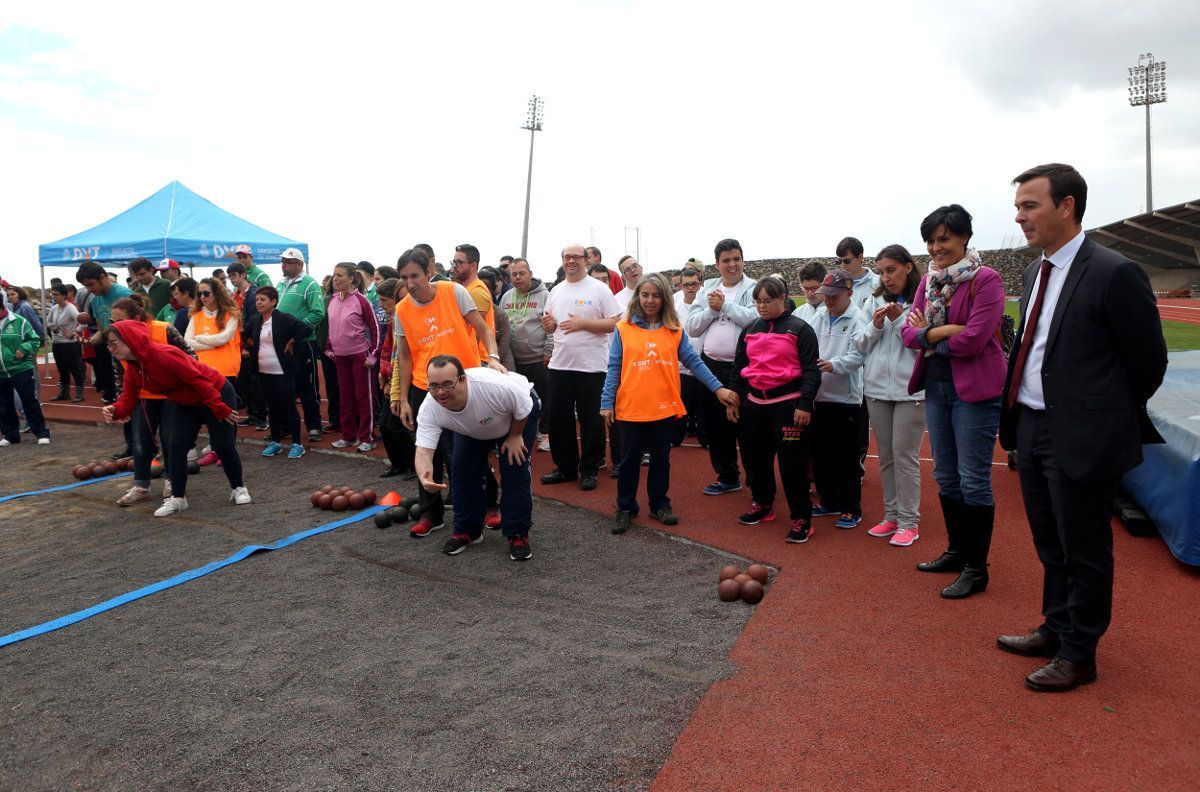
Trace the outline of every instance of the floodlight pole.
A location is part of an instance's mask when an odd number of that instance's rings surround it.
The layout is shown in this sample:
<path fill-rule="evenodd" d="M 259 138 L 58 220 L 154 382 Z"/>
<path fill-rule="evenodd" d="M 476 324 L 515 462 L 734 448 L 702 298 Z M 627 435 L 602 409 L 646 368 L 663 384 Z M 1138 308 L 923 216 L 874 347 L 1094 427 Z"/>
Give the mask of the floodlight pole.
<path fill-rule="evenodd" d="M 521 257 L 525 258 L 527 253 L 532 176 L 532 168 L 535 134 L 542 129 L 544 101 L 541 97 L 534 95 L 530 98 L 527 108 L 527 116 L 526 123 L 520 128 L 530 131 L 530 145 L 527 176 L 527 187 L 521 248 Z"/>
<path fill-rule="evenodd" d="M 1151 105 L 1166 102 L 1165 61 L 1156 61 L 1150 52 L 1138 56 L 1138 66 L 1129 68 L 1129 101 L 1131 106 L 1145 106 L 1146 148 L 1146 213 L 1153 212 L 1152 191 L 1151 122 Z"/>

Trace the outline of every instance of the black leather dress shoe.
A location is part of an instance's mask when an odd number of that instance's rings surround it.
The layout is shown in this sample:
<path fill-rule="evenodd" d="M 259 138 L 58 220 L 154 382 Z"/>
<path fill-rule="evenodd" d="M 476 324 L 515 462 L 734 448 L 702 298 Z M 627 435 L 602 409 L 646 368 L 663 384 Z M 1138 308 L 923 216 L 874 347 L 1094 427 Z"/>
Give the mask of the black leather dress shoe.
<path fill-rule="evenodd" d="M 1046 665 L 1026 677 L 1025 685 L 1032 690 L 1039 692 L 1066 692 L 1095 681 L 1097 677 L 1095 663 L 1076 663 L 1061 657 L 1055 657 Z"/>
<path fill-rule="evenodd" d="M 393 466 L 389 466 L 380 474 L 380 478 L 386 478 L 393 477 L 399 475 L 405 471 Z"/>
<path fill-rule="evenodd" d="M 556 468 L 550 472 L 541 476 L 540 479 L 541 483 L 546 485 L 557 484 L 576 480 L 577 476 L 573 474 L 566 474 L 562 471 Z"/>
<path fill-rule="evenodd" d="M 1059 648 L 1059 642 L 1047 638 L 1036 629 L 1025 635 L 1002 635 L 997 638 L 997 645 L 1001 650 L 1022 656 L 1051 658 L 1057 655 Z"/>
<path fill-rule="evenodd" d="M 595 475 L 585 475 L 580 478 L 580 484 L 579 482 L 580 489 L 586 491 L 595 490 L 597 486 L 597 479 Z"/>

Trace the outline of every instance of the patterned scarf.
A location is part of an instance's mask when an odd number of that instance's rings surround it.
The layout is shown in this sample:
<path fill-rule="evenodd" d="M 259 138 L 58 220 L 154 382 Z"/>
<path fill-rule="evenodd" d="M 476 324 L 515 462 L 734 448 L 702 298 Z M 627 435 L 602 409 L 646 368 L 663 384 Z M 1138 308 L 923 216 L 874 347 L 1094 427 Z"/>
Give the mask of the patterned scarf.
<path fill-rule="evenodd" d="M 964 259 L 944 269 L 929 268 L 927 282 L 927 304 L 926 313 L 929 327 L 935 327 L 947 324 L 948 306 L 959 284 L 972 281 L 982 265 L 979 255 L 974 249 L 967 249 Z"/>

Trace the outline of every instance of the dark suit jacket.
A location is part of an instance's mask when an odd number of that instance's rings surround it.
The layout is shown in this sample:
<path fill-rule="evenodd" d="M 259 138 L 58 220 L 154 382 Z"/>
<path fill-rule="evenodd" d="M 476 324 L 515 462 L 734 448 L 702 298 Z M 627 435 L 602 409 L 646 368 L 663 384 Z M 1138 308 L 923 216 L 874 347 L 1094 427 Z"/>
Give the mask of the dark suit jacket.
<path fill-rule="evenodd" d="M 1080 482 L 1116 479 L 1142 462 L 1141 442 L 1164 442 L 1147 418 L 1146 403 L 1161 384 L 1167 365 L 1167 354 L 1156 303 L 1147 274 L 1134 261 L 1086 239 L 1071 265 L 1052 316 L 1042 316 L 1038 322 L 1051 321 L 1041 373 L 1047 416 L 1055 456 L 1067 476 Z M 1030 297 L 1040 271 L 1040 257 L 1026 269 L 1018 341 L 1023 333 Z M 1012 410 L 1002 409 L 999 441 L 1006 450 L 1016 449 L 1015 420 L 1019 404 Z M 1003 405 L 1007 403 L 1009 390 L 1020 385 L 1012 382 L 1016 351 L 1014 347 L 1007 374 Z"/>
<path fill-rule="evenodd" d="M 285 353 L 285 348 L 288 342 L 294 340 L 298 341 L 308 338 L 312 327 L 288 314 L 275 310 L 271 315 L 273 330 L 273 345 L 285 375 L 294 375 L 296 365 L 294 355 Z M 248 353 L 247 363 L 252 373 L 258 373 L 258 351 L 263 322 L 261 314 L 256 312 L 247 316 L 247 323 L 243 333 L 243 347 Z"/>

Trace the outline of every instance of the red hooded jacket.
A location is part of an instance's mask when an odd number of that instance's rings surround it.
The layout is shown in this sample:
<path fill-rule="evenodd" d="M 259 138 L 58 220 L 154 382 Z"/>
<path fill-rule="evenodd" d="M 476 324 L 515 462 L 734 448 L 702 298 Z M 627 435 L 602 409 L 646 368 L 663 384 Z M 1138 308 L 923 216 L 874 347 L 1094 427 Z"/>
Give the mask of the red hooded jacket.
<path fill-rule="evenodd" d="M 220 390 L 226 383 L 226 378 L 213 368 L 190 357 L 182 351 L 169 345 L 153 343 L 150 339 L 148 326 L 139 321 L 121 320 L 112 325 L 136 357 L 137 361 L 127 361 L 123 390 L 114 408 L 114 418 L 121 419 L 128 417 L 136 406 L 142 387 L 184 406 L 207 406 L 218 419 L 224 419 L 234 411 L 221 399 Z"/>

